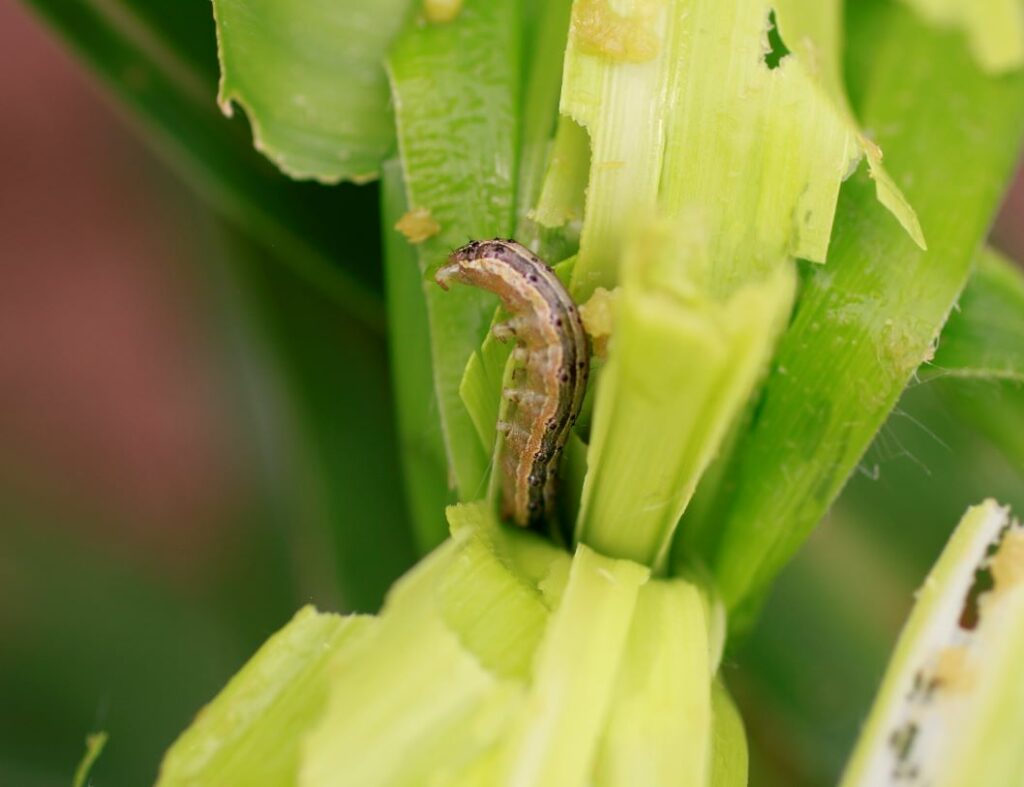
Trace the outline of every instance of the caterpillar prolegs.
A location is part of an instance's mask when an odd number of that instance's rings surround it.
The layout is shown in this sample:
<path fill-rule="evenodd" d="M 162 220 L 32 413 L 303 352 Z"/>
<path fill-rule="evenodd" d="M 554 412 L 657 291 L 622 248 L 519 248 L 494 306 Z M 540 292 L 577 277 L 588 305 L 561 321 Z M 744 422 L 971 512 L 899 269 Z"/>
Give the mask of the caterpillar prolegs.
<path fill-rule="evenodd" d="M 555 517 L 557 473 L 562 450 L 581 408 L 589 372 L 589 345 L 578 309 L 552 268 L 519 243 L 512 240 L 473 241 L 452 253 L 447 263 L 438 270 L 434 279 L 444 290 L 452 280 L 489 290 L 497 295 L 512 318 L 493 327 L 494 335 L 501 340 L 515 339 L 517 346 L 512 355 L 517 363 L 512 386 L 502 393 L 509 402 L 507 419 L 497 426 L 506 436 L 500 460 L 503 515 L 524 526 L 551 520 Z"/>

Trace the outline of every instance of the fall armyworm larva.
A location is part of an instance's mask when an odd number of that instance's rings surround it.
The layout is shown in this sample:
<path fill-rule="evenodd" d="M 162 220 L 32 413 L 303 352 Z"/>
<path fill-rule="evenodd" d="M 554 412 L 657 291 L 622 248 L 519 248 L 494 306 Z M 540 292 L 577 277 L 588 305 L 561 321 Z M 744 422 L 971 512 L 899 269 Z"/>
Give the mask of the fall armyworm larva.
<path fill-rule="evenodd" d="M 446 290 L 453 280 L 495 292 L 512 318 L 493 327 L 498 339 L 514 338 L 517 344 L 515 355 L 521 365 L 513 376 L 514 385 L 502 393 L 509 402 L 507 420 L 497 425 L 505 437 L 501 458 L 503 515 L 524 526 L 554 519 L 556 477 L 562 450 L 582 404 L 589 371 L 589 344 L 577 307 L 553 270 L 525 247 L 512 240 L 473 241 L 452 253 L 448 262 L 435 273 L 435 281 Z"/>

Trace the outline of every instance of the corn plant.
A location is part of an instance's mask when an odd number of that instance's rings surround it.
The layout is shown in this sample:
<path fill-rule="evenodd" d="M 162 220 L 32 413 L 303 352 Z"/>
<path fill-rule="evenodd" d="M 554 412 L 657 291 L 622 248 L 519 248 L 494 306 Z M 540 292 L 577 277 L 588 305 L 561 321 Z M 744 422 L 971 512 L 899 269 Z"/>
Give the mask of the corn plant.
<path fill-rule="evenodd" d="M 245 113 L 251 131 L 218 116 L 207 89 L 214 72 L 189 37 L 191 18 L 175 5 L 126 2 L 116 15 L 105 5 L 32 1 L 102 73 L 233 227 L 234 241 L 262 266 L 291 265 L 346 320 L 345 338 L 330 346 L 268 273 L 251 274 L 305 403 L 324 453 L 344 451 L 321 482 L 339 537 L 344 610 L 303 608 L 255 654 L 166 752 L 158 785 L 741 785 L 762 778 L 748 763 L 747 734 L 722 666 L 750 633 L 774 581 L 828 511 L 909 384 L 930 386 L 1024 473 L 1024 274 L 985 242 L 1024 135 L 1024 8 L 1015 0 L 736 0 L 310 0 L 214 0 L 221 111 Z M 1023 784 L 1024 530 L 991 499 L 970 509 L 924 584 L 843 776 L 842 785 Z M 552 508 L 527 529 L 509 522 L 509 468 L 516 397 L 550 397 L 547 367 L 509 337 L 525 317 L 486 289 L 435 283 L 457 247 L 508 238 L 547 264 L 583 319 L 590 379 L 557 452 L 527 442 L 527 460 L 552 463 Z M 396 440 L 401 472 L 376 478 L 362 458 Z M 367 241 L 366 205 L 379 199 L 380 250 Z M 420 560 L 399 578 L 410 543 Z M 394 414 L 380 407 L 390 380 Z M 405 514 L 386 515 L 400 495 Z"/>

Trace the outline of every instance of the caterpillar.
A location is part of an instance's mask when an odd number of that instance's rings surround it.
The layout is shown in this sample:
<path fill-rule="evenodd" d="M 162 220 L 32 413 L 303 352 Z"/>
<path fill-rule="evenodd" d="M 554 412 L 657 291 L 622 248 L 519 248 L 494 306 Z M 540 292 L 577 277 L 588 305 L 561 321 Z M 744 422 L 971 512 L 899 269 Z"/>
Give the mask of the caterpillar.
<path fill-rule="evenodd" d="M 515 339 L 513 385 L 502 392 L 508 403 L 506 419 L 497 426 L 505 438 L 500 458 L 503 515 L 523 527 L 555 520 L 557 475 L 562 450 L 581 408 L 589 372 L 589 344 L 577 307 L 552 268 L 515 240 L 473 241 L 451 253 L 447 263 L 438 269 L 434 279 L 445 291 L 452 280 L 494 292 L 512 317 L 508 321 L 494 325 L 492 331 L 499 340 Z"/>

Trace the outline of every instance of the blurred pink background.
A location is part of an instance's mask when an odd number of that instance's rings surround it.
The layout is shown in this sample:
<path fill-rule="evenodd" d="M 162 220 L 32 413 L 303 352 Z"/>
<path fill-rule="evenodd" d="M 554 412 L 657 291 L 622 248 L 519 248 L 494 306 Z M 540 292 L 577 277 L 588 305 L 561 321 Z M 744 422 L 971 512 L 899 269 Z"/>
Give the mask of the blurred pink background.
<path fill-rule="evenodd" d="M 0 172 L 0 434 L 0 493 L 28 505 L 77 513 L 64 521 L 87 523 L 95 537 L 118 543 L 132 558 L 171 572 L 195 572 L 219 522 L 231 521 L 244 483 L 241 459 L 233 449 L 235 424 L 218 363 L 222 349 L 215 346 L 211 298 L 193 232 L 200 219 L 193 197 L 151 155 L 94 81 L 28 11 L 9 3 L 0 5 L 0 50 L 5 54 L 0 76 Z"/>

